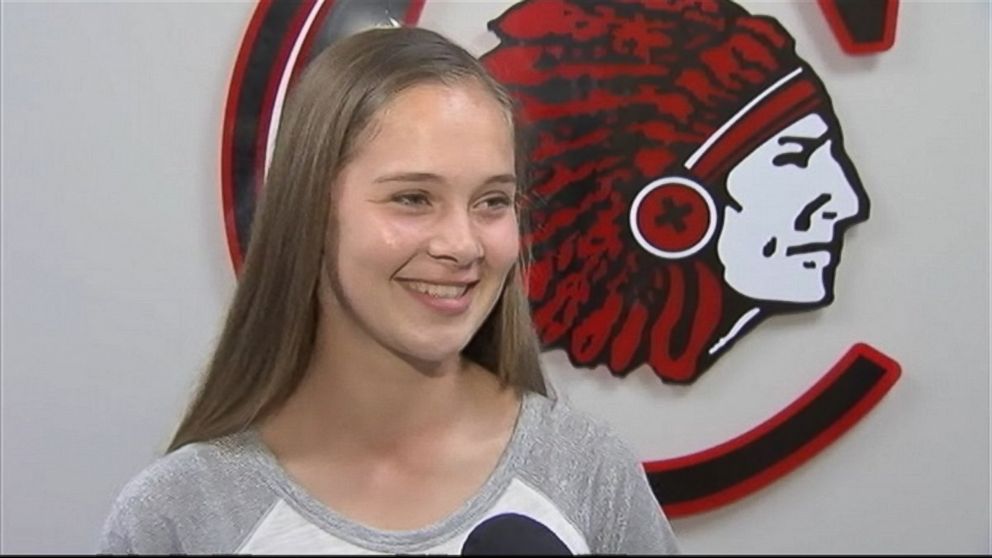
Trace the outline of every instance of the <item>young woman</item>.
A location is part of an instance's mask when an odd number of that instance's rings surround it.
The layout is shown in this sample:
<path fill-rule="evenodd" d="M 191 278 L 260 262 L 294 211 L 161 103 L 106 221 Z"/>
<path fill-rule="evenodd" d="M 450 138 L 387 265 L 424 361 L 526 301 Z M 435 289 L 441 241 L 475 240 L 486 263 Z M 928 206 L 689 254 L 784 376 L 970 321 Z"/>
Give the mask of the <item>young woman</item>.
<path fill-rule="evenodd" d="M 120 494 L 106 523 L 100 551 L 112 553 L 538 553 L 676 553 L 675 539 L 636 458 L 606 427 L 546 396 L 521 277 L 522 170 L 517 157 L 512 105 L 506 93 L 470 54 L 430 30 L 400 28 L 370 30 L 340 41 L 316 58 L 295 86 L 285 112 L 242 277 L 213 361 L 166 455 L 133 479 Z"/>

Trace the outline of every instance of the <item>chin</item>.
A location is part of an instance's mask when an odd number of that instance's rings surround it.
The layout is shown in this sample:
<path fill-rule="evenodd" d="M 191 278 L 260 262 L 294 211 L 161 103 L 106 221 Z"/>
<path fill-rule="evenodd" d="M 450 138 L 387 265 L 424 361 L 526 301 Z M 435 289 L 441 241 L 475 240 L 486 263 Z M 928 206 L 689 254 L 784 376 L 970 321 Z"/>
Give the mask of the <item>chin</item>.
<path fill-rule="evenodd" d="M 822 279 L 815 281 L 815 283 L 807 285 L 807 288 L 803 289 L 800 294 L 794 302 L 801 304 L 807 304 L 814 305 L 826 302 L 828 293 L 823 283 Z"/>
<path fill-rule="evenodd" d="M 793 304 L 803 306 L 813 306 L 825 304 L 827 301 L 827 293 L 821 284 L 804 290 L 797 294 L 788 298 L 780 298 L 777 300 L 770 298 L 769 300 L 780 302 L 788 304 Z"/>
<path fill-rule="evenodd" d="M 420 366 L 433 367 L 460 358 L 461 353 L 471 340 L 471 336 L 461 337 L 454 339 L 440 339 L 436 337 L 416 342 L 406 343 L 396 352 L 407 360 Z"/>
<path fill-rule="evenodd" d="M 785 285 L 779 288 L 770 289 L 766 288 L 739 289 L 729 285 L 733 289 L 744 296 L 756 301 L 774 303 L 802 305 L 814 305 L 827 303 L 827 293 L 822 284 L 819 285 L 812 285 L 797 291 L 794 287 L 790 289 Z"/>

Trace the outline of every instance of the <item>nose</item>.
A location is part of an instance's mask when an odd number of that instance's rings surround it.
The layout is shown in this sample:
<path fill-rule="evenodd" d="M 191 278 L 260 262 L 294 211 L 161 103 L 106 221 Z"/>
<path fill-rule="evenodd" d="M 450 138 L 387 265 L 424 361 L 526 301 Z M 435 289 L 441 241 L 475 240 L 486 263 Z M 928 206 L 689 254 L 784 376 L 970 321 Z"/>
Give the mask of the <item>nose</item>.
<path fill-rule="evenodd" d="M 820 220 L 836 223 L 849 219 L 859 214 L 862 202 L 857 192 L 861 189 L 860 181 L 851 164 L 844 164 L 835 157 L 847 158 L 844 153 L 835 153 L 831 140 L 815 157 L 821 159 L 815 162 L 816 175 L 817 195 L 804 206 L 794 221 L 794 228 L 798 231 L 808 231 L 813 222 Z M 851 170 L 845 173 L 845 167 Z"/>
<path fill-rule="evenodd" d="M 484 257 L 484 249 L 477 230 L 468 211 L 463 209 L 450 209 L 439 216 L 435 224 L 428 245 L 428 254 L 435 259 L 448 261 L 459 266 L 464 266 L 472 263 Z"/>

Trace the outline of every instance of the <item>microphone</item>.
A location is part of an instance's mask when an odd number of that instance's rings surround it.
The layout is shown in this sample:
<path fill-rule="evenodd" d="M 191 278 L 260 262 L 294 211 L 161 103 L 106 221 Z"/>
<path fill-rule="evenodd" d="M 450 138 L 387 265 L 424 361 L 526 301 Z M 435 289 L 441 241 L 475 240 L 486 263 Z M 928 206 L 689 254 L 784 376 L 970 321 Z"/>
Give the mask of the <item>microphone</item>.
<path fill-rule="evenodd" d="M 461 555 L 573 555 L 569 549 L 560 538 L 545 525 L 529 517 L 513 513 L 507 513 L 494 516 L 482 522 L 471 531 L 462 547 Z"/>

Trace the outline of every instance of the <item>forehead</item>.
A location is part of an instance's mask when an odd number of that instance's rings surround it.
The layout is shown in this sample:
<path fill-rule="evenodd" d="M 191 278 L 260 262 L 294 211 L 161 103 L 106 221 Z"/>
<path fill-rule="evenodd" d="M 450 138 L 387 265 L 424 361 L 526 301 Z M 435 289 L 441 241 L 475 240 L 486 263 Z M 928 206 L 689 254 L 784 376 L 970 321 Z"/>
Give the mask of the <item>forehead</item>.
<path fill-rule="evenodd" d="M 349 167 L 366 167 L 368 171 L 387 172 L 424 172 L 465 174 L 474 171 L 503 173 L 513 166 L 513 129 L 510 114 L 488 90 L 473 81 L 465 81 L 454 84 L 420 84 L 402 91 L 384 105 L 375 116 L 370 124 L 367 136 L 358 146 Z"/>
<path fill-rule="evenodd" d="M 478 120 L 494 119 L 499 121 L 512 129 L 512 119 L 509 112 L 486 87 L 472 79 L 466 79 L 450 84 L 435 82 L 422 83 L 406 88 L 393 96 L 374 114 L 373 121 L 377 128 L 388 127 L 397 130 L 422 128 L 421 124 L 462 124 L 465 117 Z"/>
<path fill-rule="evenodd" d="M 816 112 L 805 116 L 794 122 L 779 132 L 769 141 L 774 141 L 777 145 L 777 139 L 788 136 L 807 137 L 818 137 L 827 131 L 829 127 L 822 116 Z"/>
<path fill-rule="evenodd" d="M 791 138 L 807 138 L 811 139 L 818 138 L 828 131 L 830 126 L 819 113 L 811 113 L 797 120 L 776 133 L 744 157 L 736 166 L 763 161 L 767 162 L 784 151 L 797 151 L 798 144 L 787 141 Z"/>

